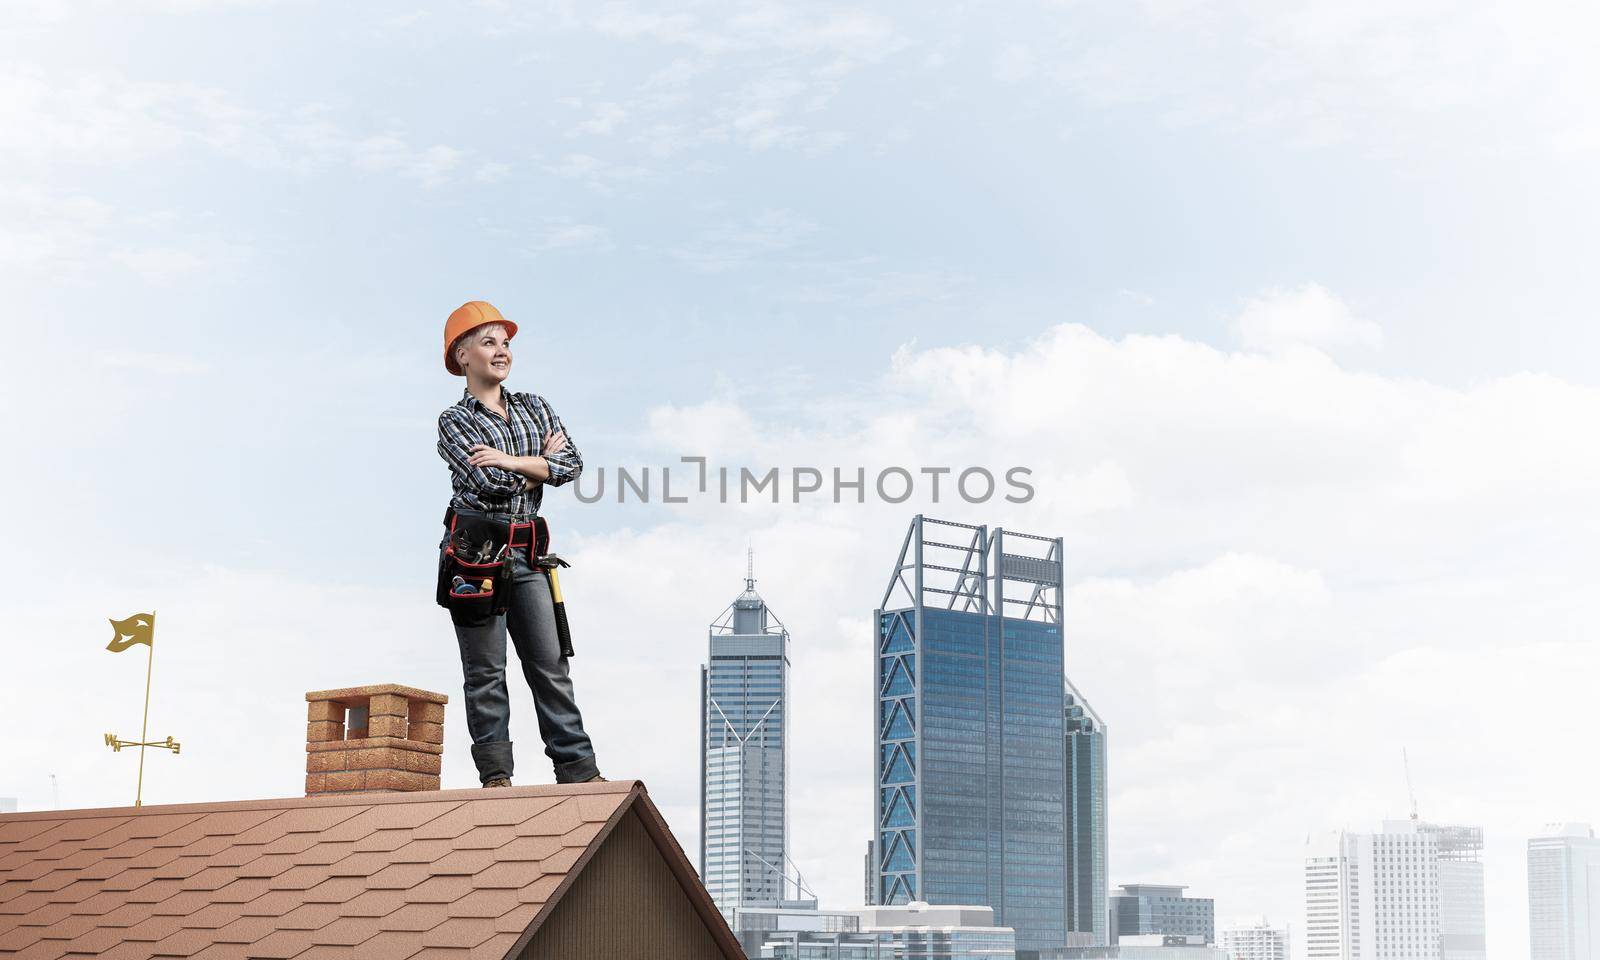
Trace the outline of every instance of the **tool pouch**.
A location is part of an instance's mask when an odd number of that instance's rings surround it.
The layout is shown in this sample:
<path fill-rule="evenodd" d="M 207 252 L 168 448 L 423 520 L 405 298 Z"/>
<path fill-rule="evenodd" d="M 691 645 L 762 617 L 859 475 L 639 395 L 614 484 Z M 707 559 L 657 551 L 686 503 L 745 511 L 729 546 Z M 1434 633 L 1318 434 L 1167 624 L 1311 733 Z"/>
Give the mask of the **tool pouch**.
<path fill-rule="evenodd" d="M 445 518 L 447 529 L 440 551 L 435 602 L 449 610 L 454 625 L 468 627 L 485 625 L 505 611 L 509 596 L 510 550 L 501 551 L 510 541 L 510 524 L 487 517 L 457 513 L 450 509 Z M 452 591 L 457 576 L 478 588 L 476 592 L 463 594 Z M 488 560 L 478 561 L 479 550 L 488 543 Z"/>

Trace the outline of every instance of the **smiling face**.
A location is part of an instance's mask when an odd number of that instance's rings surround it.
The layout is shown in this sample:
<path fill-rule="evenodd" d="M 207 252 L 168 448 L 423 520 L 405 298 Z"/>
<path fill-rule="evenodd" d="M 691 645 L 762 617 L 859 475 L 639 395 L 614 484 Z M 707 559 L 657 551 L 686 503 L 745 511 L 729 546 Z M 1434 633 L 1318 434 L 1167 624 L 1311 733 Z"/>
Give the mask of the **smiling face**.
<path fill-rule="evenodd" d="M 511 338 L 503 324 L 489 323 L 475 328 L 462 336 L 457 342 L 454 348 L 455 359 L 471 382 L 498 384 L 504 381 L 509 374 L 512 358 L 510 346 Z"/>

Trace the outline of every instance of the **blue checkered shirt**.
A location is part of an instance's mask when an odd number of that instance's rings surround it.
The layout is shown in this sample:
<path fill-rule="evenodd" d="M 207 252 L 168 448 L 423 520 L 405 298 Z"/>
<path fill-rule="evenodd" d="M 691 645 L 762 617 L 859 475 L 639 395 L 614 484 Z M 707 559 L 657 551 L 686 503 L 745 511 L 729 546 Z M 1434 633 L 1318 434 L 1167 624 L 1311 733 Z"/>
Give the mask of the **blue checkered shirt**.
<path fill-rule="evenodd" d="M 560 486 L 577 478 L 582 470 L 582 458 L 569 432 L 565 448 L 546 457 L 551 472 L 548 480 L 528 486 L 523 475 L 499 468 L 472 465 L 468 461 L 472 445 L 483 443 L 515 457 L 540 455 L 545 436 L 566 429 L 546 399 L 534 393 L 511 393 L 503 388 L 501 397 L 508 419 L 503 419 L 465 389 L 461 401 L 443 410 L 438 421 L 438 451 L 450 469 L 453 491 L 451 506 L 457 509 L 531 517 L 541 508 L 543 485 Z"/>

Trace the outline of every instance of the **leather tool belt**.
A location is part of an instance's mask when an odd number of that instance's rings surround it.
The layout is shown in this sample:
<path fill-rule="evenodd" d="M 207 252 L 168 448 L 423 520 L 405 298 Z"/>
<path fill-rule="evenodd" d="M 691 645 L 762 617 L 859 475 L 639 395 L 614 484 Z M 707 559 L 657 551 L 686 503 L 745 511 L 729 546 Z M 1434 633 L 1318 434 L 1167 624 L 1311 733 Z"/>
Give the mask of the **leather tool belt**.
<path fill-rule="evenodd" d="M 482 626 L 505 611 L 508 605 L 512 551 L 527 549 L 529 566 L 537 566 L 539 558 L 547 553 L 550 540 L 547 523 L 542 516 L 525 523 L 508 522 L 487 514 L 449 509 L 445 515 L 446 534 L 441 546 L 435 601 L 449 611 L 453 622 L 459 626 Z"/>

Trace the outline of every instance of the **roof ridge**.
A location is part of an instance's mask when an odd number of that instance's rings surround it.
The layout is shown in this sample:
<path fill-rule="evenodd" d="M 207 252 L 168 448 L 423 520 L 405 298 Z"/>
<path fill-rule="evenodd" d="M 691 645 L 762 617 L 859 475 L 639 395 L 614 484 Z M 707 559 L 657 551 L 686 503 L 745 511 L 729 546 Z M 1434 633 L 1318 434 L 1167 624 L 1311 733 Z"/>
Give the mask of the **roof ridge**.
<path fill-rule="evenodd" d="M 278 810 L 311 807 L 368 806 L 376 804 L 511 799 L 528 797 L 602 795 L 636 791 L 647 793 L 643 780 L 612 780 L 614 781 L 518 786 L 492 789 L 470 788 L 411 792 L 327 794 L 305 797 L 266 798 L 117 807 L 80 808 L 63 810 L 26 811 L 0 814 L 0 822 L 24 822 L 43 819 L 68 820 L 117 816 L 136 816 L 252 810 Z"/>
<path fill-rule="evenodd" d="M 74 957 L 111 945 L 131 958 L 203 954 L 225 960 L 257 956 L 320 956 L 355 948 L 361 957 L 405 957 L 431 945 L 430 956 L 499 958 L 555 908 L 616 823 L 651 804 L 642 781 L 625 781 L 385 794 L 358 794 L 16 814 L 0 817 L 0 956 Z M 726 924 L 696 879 L 689 882 L 689 896 L 715 936 Z M 694 877 L 693 868 L 675 847 L 667 865 L 676 875 Z M 722 960 L 743 960 L 726 931 Z M 629 904 L 613 907 L 626 917 Z"/>

